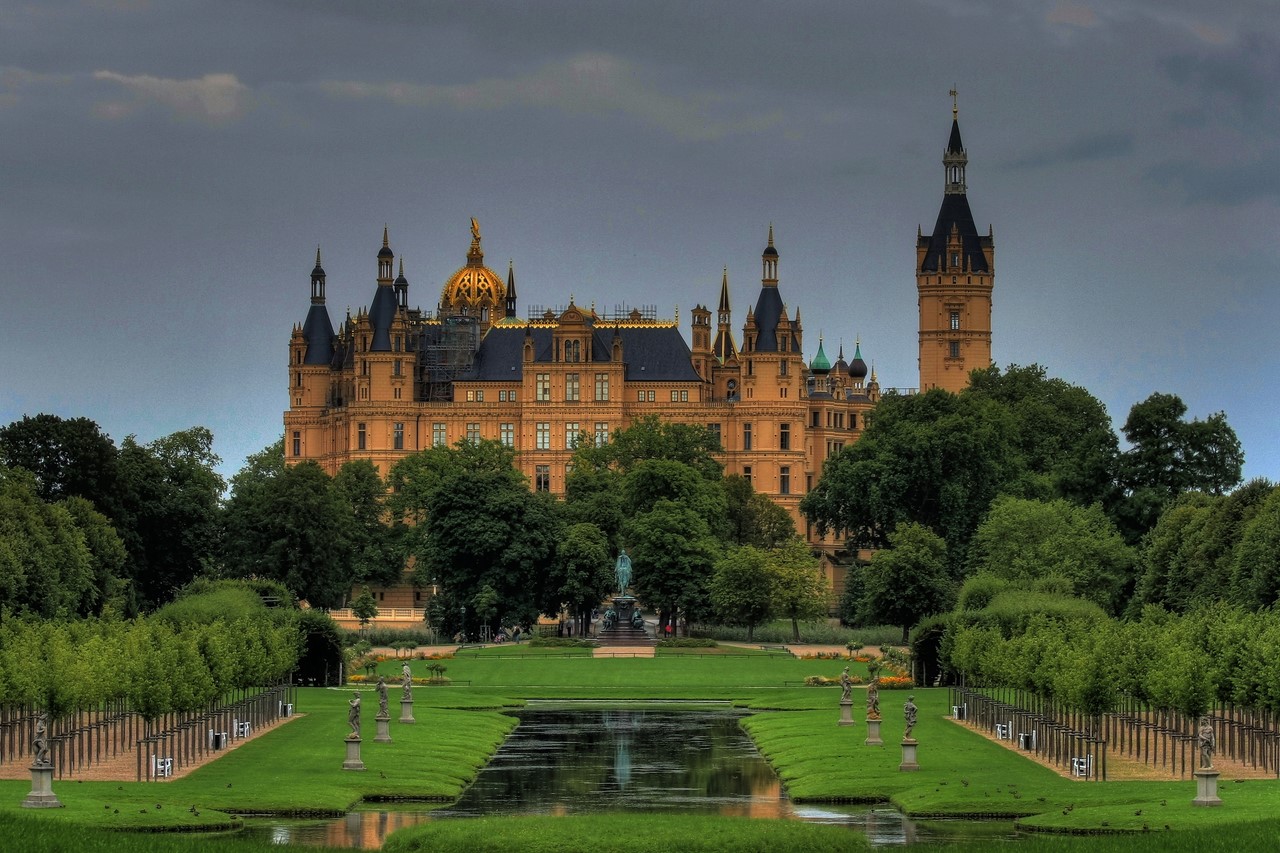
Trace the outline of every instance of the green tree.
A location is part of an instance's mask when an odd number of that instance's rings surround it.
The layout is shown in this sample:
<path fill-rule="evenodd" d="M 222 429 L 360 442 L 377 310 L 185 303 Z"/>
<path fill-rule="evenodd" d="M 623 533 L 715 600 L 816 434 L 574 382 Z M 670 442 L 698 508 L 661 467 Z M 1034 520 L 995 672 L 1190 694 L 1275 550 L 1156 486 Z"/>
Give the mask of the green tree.
<path fill-rule="evenodd" d="M 1118 526 L 1129 542 L 1136 542 L 1155 525 L 1163 509 L 1177 496 L 1187 491 L 1202 491 L 1214 494 L 1223 494 L 1241 482 L 1244 457 L 1239 441 L 1221 411 L 1203 419 L 1183 420 L 1188 408 L 1177 395 L 1156 393 L 1132 407 L 1122 430 L 1131 448 L 1120 455 L 1118 479 L 1122 490 L 1112 511 Z"/>
<path fill-rule="evenodd" d="M 72 513 L 62 503 L 48 504 L 36 494 L 34 477 L 25 470 L 4 471 L 0 468 L 0 608 L 8 608 L 17 613 L 30 613 L 46 618 L 85 615 L 93 611 L 100 598 L 100 589 L 96 583 L 94 558 Z"/>
<path fill-rule="evenodd" d="M 545 613 L 557 613 L 563 603 L 573 615 L 575 625 L 582 627 L 589 625 L 590 612 L 612 589 L 614 581 L 609 540 L 595 525 L 581 522 L 567 525 L 557 546 L 552 587 L 555 599 L 544 602 L 540 608 Z"/>
<path fill-rule="evenodd" d="M 754 491 L 750 481 L 738 474 L 724 477 L 723 486 L 726 500 L 727 530 L 729 542 L 741 545 L 752 545 L 758 548 L 768 549 L 777 547 L 796 536 L 795 523 L 790 514 L 766 496 Z"/>
<path fill-rule="evenodd" d="M 1273 490 L 1244 529 L 1235 557 L 1234 574 L 1236 588 L 1242 604 L 1253 608 L 1271 607 L 1280 601 L 1280 487 Z"/>
<path fill-rule="evenodd" d="M 1006 497 L 997 498 L 975 535 L 970 548 L 969 567 L 972 572 L 990 574 L 1007 580 L 1028 582 L 1055 576 L 1067 580 L 1071 594 L 1092 600 L 1108 612 L 1115 613 L 1119 607 L 1121 591 L 1132 582 L 1136 558 L 1132 549 L 1126 545 L 1099 505 L 1084 507 L 1060 499 L 1047 502 Z"/>
<path fill-rule="evenodd" d="M 1016 421 L 1003 405 L 991 399 L 934 389 L 923 394 L 904 396 L 886 394 L 879 403 L 870 425 L 858 442 L 826 462 L 819 484 L 802 499 L 801 510 L 821 531 L 843 531 L 853 546 L 883 548 L 898 525 L 912 521 L 938 531 L 946 542 L 955 573 L 959 574 L 968 542 L 989 505 L 1002 488 L 1020 476 L 1020 457 L 1014 441 L 1017 436 Z"/>
<path fill-rule="evenodd" d="M 221 460 L 212 450 L 213 433 L 203 427 L 193 427 L 142 445 L 129 435 L 122 444 L 118 461 L 125 523 L 118 530 L 129 554 L 129 574 L 141 603 L 151 608 L 171 599 L 180 587 L 214 567 L 219 547 L 222 494 L 226 484 L 216 469 Z"/>
<path fill-rule="evenodd" d="M 556 501 L 545 493 L 531 493 L 526 478 L 513 466 L 515 452 L 495 441 L 461 442 L 453 448 L 435 447 L 404 458 L 391 472 L 393 492 L 389 503 L 394 517 L 411 522 L 404 535 L 407 549 L 415 558 L 415 584 L 429 587 L 434 579 L 441 584 L 457 606 L 470 605 L 486 584 L 497 593 L 497 614 L 527 622 L 536 616 L 539 606 L 553 596 L 549 589 L 561 524 Z"/>
<path fill-rule="evenodd" d="M 347 537 L 350 513 L 332 486 L 332 480 L 314 461 L 306 461 L 251 486 L 245 481 L 227 504 L 224 546 L 225 573 L 233 577 L 264 577 L 283 582 L 290 592 L 317 607 L 337 607 L 344 602 L 352 584 L 351 550 Z"/>
<path fill-rule="evenodd" d="M 906 644 L 910 628 L 923 617 L 948 609 L 954 599 L 954 588 L 947 565 L 947 546 L 943 539 L 921 524 L 907 523 L 898 527 L 889 537 L 889 548 L 876 552 L 865 573 L 864 604 L 871 618 L 879 623 L 899 625 L 903 628 L 902 641 Z"/>
<path fill-rule="evenodd" d="M 829 590 L 821 572 L 819 560 L 800 537 L 793 537 L 769 552 L 769 562 L 772 574 L 771 595 L 776 613 L 791 620 L 794 640 L 800 642 L 799 621 L 823 617 L 827 614 Z"/>
<path fill-rule="evenodd" d="M 731 549 L 715 563 L 708 587 L 710 605 L 717 619 L 724 624 L 746 627 L 748 642 L 752 641 L 755 627 L 770 619 L 773 612 L 773 591 L 774 575 L 766 554 L 758 548 L 748 545 Z"/>
<path fill-rule="evenodd" d="M 368 622 L 377 617 L 379 610 L 377 603 L 368 586 L 363 586 L 360 592 L 351 603 L 351 610 L 359 621 L 362 636 L 367 626 Z"/>
<path fill-rule="evenodd" d="M 1045 500 L 1063 498 L 1085 506 L 1106 499 L 1113 492 L 1118 443 L 1104 404 L 1084 389 L 1050 376 L 1041 365 L 1011 365 L 1003 370 L 995 366 L 972 372 L 965 396 L 992 399 L 1010 411 L 1015 428 L 1013 444 L 1021 458 L 1019 477 L 1004 490 L 1023 497 Z"/>
<path fill-rule="evenodd" d="M 97 510 L 92 502 L 78 496 L 71 496 L 61 502 L 82 534 L 91 559 L 94 593 L 91 600 L 85 599 L 81 609 L 98 616 L 104 613 L 124 614 L 128 612 L 130 599 L 127 580 L 124 576 L 127 554 L 123 542 L 108 518 Z"/>
<path fill-rule="evenodd" d="M 628 544 L 635 571 L 633 585 L 639 598 L 660 611 L 660 622 L 674 622 L 677 613 L 683 612 L 687 618 L 694 618 L 706 609 L 707 586 L 720 549 L 706 522 L 696 511 L 666 499 L 657 502 L 652 509 L 630 520 L 624 529 L 623 538 Z"/>
<path fill-rule="evenodd" d="M 354 460 L 343 465 L 333 479 L 333 488 L 345 507 L 350 508 L 346 539 L 352 551 L 351 560 L 354 579 L 358 582 L 370 582 L 388 587 L 400 581 L 404 570 L 403 552 L 396 529 L 387 523 L 385 507 L 386 486 L 373 463 L 367 460 Z"/>
<path fill-rule="evenodd" d="M 99 511 L 116 521 L 121 521 L 118 497 L 117 449 L 112 441 L 94 421 L 84 417 L 68 419 L 49 414 L 38 414 L 0 427 L 0 466 L 25 469 L 35 477 L 35 492 L 45 501 L 50 503 L 76 495 L 92 502 Z"/>

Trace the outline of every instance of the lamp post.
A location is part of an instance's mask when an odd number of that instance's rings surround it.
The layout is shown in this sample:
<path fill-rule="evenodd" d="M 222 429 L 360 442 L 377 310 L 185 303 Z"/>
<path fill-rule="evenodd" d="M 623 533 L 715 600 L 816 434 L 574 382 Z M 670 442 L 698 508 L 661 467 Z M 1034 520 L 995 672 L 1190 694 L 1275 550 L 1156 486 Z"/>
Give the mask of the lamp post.
<path fill-rule="evenodd" d="M 465 604 L 460 607 L 460 635 L 464 643 L 466 642 L 465 623 L 465 615 L 466 609 Z"/>

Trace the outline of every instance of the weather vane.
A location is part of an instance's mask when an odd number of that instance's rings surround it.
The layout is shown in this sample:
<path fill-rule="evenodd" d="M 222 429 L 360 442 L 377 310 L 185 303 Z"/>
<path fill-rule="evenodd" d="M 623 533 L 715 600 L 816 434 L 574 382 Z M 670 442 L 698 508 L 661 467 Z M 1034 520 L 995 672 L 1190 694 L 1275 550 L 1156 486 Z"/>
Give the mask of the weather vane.
<path fill-rule="evenodd" d="M 953 120 L 958 117 L 958 94 L 957 90 L 954 86 L 950 89 L 949 93 L 953 100 Z"/>

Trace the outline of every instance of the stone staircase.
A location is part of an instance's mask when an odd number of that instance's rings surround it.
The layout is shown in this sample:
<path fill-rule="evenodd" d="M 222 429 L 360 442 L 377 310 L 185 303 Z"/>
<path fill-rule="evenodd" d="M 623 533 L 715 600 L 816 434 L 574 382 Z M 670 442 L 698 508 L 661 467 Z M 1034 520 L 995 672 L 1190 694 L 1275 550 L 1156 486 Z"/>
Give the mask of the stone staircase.
<path fill-rule="evenodd" d="M 596 639 L 601 647 L 625 646 L 634 647 L 652 647 L 656 645 L 656 640 L 648 634 L 646 630 L 634 628 L 629 622 L 615 625 L 610 629 L 600 631 Z"/>

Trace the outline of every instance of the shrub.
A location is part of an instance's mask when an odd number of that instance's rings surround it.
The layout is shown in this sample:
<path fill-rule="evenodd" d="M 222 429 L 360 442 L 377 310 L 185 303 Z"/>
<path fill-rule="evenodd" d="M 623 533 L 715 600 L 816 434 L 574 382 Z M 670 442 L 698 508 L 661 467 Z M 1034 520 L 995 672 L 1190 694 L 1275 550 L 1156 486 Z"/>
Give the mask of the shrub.
<path fill-rule="evenodd" d="M 529 645 L 534 647 L 557 648 L 595 648 L 597 644 L 595 641 L 583 638 L 549 637 L 537 636 L 530 640 Z"/>
<path fill-rule="evenodd" d="M 708 638 L 698 638 L 675 638 L 659 640 L 656 645 L 657 648 L 718 648 L 718 641 Z"/>

